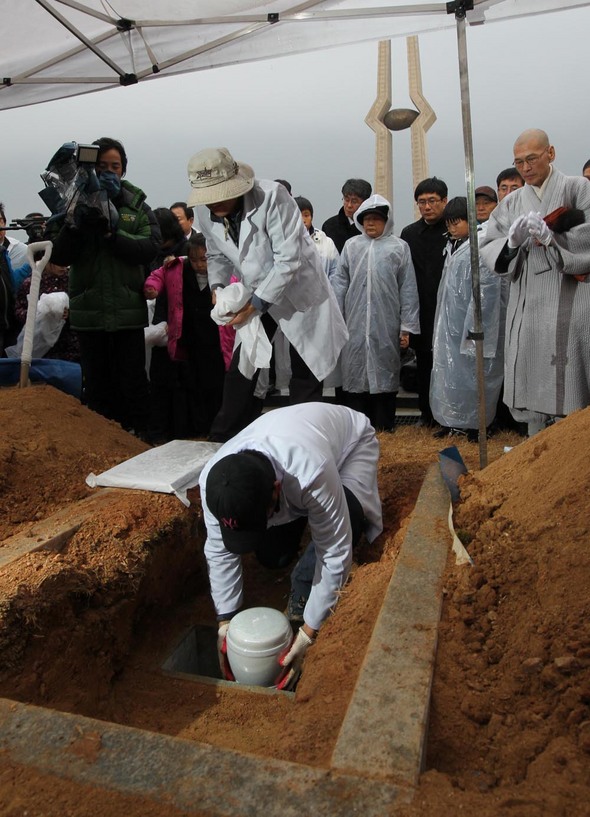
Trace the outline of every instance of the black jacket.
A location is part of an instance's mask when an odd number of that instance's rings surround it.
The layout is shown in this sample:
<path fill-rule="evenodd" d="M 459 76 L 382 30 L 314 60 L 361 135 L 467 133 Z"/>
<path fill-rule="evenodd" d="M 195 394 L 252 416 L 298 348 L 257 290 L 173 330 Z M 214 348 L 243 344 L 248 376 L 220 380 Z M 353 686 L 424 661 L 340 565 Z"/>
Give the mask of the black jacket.
<path fill-rule="evenodd" d="M 322 229 L 334 242 L 339 253 L 341 253 L 345 242 L 350 238 L 361 234 L 355 224 L 351 224 L 346 216 L 342 206 L 337 215 L 330 218 L 322 225 Z"/>
<path fill-rule="evenodd" d="M 419 299 L 421 336 L 414 336 L 412 344 L 413 348 L 431 349 L 438 288 L 441 278 L 444 262 L 444 251 L 447 240 L 446 222 L 443 218 L 431 225 L 426 223 L 423 218 L 403 228 L 400 237 L 409 244 L 416 277 Z"/>

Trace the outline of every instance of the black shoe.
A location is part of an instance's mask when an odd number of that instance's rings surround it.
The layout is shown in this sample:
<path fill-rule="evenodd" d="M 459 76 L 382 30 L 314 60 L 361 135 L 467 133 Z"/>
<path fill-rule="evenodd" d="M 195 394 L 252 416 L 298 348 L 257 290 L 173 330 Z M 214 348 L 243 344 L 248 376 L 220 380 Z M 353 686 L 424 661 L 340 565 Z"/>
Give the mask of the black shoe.
<path fill-rule="evenodd" d="M 453 430 L 447 427 L 443 426 L 433 433 L 433 438 L 440 439 L 445 438 L 443 437 L 451 436 Z"/>

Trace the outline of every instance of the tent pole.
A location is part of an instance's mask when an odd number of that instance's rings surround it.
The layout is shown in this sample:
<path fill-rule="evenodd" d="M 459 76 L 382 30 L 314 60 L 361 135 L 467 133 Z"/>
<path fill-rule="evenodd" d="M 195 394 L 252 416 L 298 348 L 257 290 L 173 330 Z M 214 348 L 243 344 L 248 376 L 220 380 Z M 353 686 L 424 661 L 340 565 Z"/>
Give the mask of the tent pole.
<path fill-rule="evenodd" d="M 466 181 L 472 284 L 472 293 L 474 301 L 474 327 L 469 336 L 475 343 L 478 392 L 479 448 L 479 458 L 480 468 L 485 468 L 488 460 L 487 451 L 483 344 L 484 338 L 482 322 L 479 259 L 479 255 L 475 201 L 474 167 L 469 82 L 466 36 L 466 11 L 473 8 L 473 0 L 458 0 L 447 4 L 447 12 L 455 14 L 456 21 L 460 83 Z"/>

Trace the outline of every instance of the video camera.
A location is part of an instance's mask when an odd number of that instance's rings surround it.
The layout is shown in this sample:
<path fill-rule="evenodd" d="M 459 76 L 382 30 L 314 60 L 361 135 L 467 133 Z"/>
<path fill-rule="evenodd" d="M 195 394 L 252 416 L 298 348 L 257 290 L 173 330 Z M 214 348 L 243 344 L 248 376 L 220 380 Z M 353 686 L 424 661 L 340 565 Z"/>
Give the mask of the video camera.
<path fill-rule="evenodd" d="M 43 240 L 47 217 L 39 213 L 33 213 L 21 218 L 12 219 L 7 229 L 16 230 L 25 230 L 28 237 L 28 243 L 32 243 Z"/>
<path fill-rule="evenodd" d="M 75 160 L 78 165 L 90 165 L 94 168 L 97 164 L 100 146 L 91 144 L 77 144 L 76 149 Z"/>
<path fill-rule="evenodd" d="M 95 169 L 101 146 L 92 144 L 79 144 L 72 141 L 61 146 L 51 159 L 41 176 L 46 188 L 38 193 L 52 213 L 52 220 L 59 219 L 64 220 L 66 225 L 78 227 L 88 226 L 92 224 L 108 233 L 113 230 L 118 218 L 118 213 L 108 199 L 106 192 L 102 189 Z"/>

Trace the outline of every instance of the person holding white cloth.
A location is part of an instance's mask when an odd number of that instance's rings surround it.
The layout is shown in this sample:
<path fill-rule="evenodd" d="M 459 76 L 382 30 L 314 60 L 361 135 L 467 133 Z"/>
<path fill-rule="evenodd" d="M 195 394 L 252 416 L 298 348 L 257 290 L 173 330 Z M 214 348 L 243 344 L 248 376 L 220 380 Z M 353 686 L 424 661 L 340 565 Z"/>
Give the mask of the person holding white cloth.
<path fill-rule="evenodd" d="M 305 526 L 309 524 L 311 541 L 292 571 L 288 614 L 293 623 L 302 623 L 292 648 L 282 662 L 290 671 L 293 682 L 306 652 L 336 602 L 351 569 L 353 548 L 363 533 L 370 543 L 382 532 L 382 512 L 377 483 L 379 444 L 374 430 L 365 415 L 342 406 L 319 403 L 308 403 L 278 409 L 264 414 L 219 449 L 203 469 L 199 481 L 207 538 L 204 550 L 207 561 L 212 596 L 218 620 L 220 647 L 231 619 L 243 605 L 242 564 L 241 555 L 253 551 L 260 562 L 268 568 L 285 569 L 297 555 Z"/>
<path fill-rule="evenodd" d="M 272 339 L 278 325 L 292 346 L 291 361 L 290 403 L 321 400 L 323 379 L 336 367 L 340 351 L 347 339 L 347 331 L 315 247 L 302 222 L 299 209 L 285 188 L 276 182 L 255 179 L 252 167 L 234 160 L 227 148 L 204 149 L 191 158 L 188 165 L 188 174 L 192 189 L 188 199 L 188 206 L 197 206 L 199 226 L 206 239 L 209 283 L 215 299 L 215 290 L 229 285 L 232 274 L 237 276 L 251 296 L 229 323 L 238 329 L 255 315 L 260 317 L 267 335 Z M 259 370 L 249 380 L 238 369 L 240 352 L 238 344 L 225 380 L 223 404 L 211 430 L 210 439 L 223 442 L 244 428 L 252 418 L 255 402 L 253 397 Z"/>
<path fill-rule="evenodd" d="M 249 379 L 254 376 L 256 369 L 267 368 L 270 364 L 272 352 L 272 347 L 259 317 L 255 314 L 245 323 L 240 323 L 237 327 L 237 333 L 240 350 L 239 369 L 242 374 Z M 250 300 L 250 294 L 242 284 L 237 281 L 228 286 L 217 290 L 216 301 L 211 314 L 212 319 L 220 326 L 232 324 L 236 315 Z"/>

